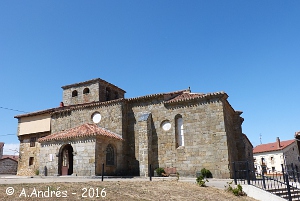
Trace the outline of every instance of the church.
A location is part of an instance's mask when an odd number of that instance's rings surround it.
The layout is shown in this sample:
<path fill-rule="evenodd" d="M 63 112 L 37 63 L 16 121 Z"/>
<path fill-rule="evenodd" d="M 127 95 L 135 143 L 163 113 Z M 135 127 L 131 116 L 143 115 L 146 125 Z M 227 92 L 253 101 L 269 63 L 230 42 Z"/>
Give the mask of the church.
<path fill-rule="evenodd" d="M 140 176 L 149 176 L 149 165 L 152 165 L 151 175 L 156 168 L 173 168 L 182 176 L 196 176 L 196 172 L 204 168 L 209 169 L 215 178 L 233 178 L 232 162 L 249 160 L 253 164 L 252 144 L 242 132 L 242 124 L 244 120 L 241 116 L 242 112 L 234 110 L 227 100 L 228 96 L 225 92 L 207 93 L 192 93 L 190 89 L 180 90 L 171 92 L 154 94 L 131 98 L 125 98 L 126 91 L 102 79 L 98 78 L 61 87 L 63 91 L 62 101 L 58 107 L 15 116 L 18 120 L 18 130 L 17 134 L 20 142 L 20 148 L 18 170 L 18 175 L 35 175 L 56 176 L 65 175 L 88 176 L 101 175 L 104 163 L 104 175 L 117 176 L 121 175 Z"/>

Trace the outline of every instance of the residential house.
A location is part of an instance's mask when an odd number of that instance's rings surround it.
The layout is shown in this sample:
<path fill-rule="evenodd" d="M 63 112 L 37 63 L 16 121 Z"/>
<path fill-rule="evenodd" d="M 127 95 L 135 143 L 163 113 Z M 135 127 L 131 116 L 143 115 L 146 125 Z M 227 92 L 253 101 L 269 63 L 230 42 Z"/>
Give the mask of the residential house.
<path fill-rule="evenodd" d="M 298 145 L 297 140 L 293 139 L 292 140 L 280 141 L 279 137 L 277 137 L 275 142 L 264 144 L 262 144 L 257 146 L 253 149 L 254 165 L 255 169 L 259 172 L 274 173 L 281 173 L 282 171 L 282 167 L 286 168 L 285 167 L 293 165 L 295 168 L 299 168 L 299 172 L 300 170 L 299 153 L 299 149 Z"/>

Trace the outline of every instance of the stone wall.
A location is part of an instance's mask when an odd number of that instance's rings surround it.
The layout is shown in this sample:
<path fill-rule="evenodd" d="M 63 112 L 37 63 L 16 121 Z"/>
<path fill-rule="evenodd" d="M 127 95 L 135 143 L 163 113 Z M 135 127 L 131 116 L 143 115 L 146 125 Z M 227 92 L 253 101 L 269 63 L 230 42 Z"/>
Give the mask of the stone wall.
<path fill-rule="evenodd" d="M 240 161 L 245 161 L 246 159 L 246 155 L 244 137 L 242 133 L 242 130 L 241 125 L 243 120 L 240 116 L 241 112 L 236 112 L 227 101 L 228 100 L 223 100 L 224 106 L 225 128 L 227 136 L 228 152 L 228 165 L 230 173 L 229 177 L 233 178 L 233 172 L 230 170 L 233 170 L 233 163 L 231 162 Z"/>
<path fill-rule="evenodd" d="M 17 172 L 18 162 L 14 160 L 9 158 L 4 158 L 6 159 L 0 159 L 0 174 L 16 174 Z"/>
<path fill-rule="evenodd" d="M 243 141 L 245 146 L 244 149 L 246 160 L 247 161 L 249 162 L 249 169 L 253 171 L 254 171 L 254 161 L 253 150 L 253 146 L 251 142 L 249 140 L 245 134 L 243 134 Z"/>
<path fill-rule="evenodd" d="M 73 174 L 80 176 L 88 176 L 95 175 L 95 159 L 96 139 L 92 137 L 77 139 L 68 140 L 64 141 L 60 140 L 49 142 L 42 142 L 41 144 L 40 155 L 39 159 L 41 164 L 39 167 L 40 174 L 45 175 L 45 168 L 46 166 L 48 176 L 53 176 L 58 175 L 58 163 L 60 150 L 64 145 L 69 144 L 73 147 Z"/>
<path fill-rule="evenodd" d="M 39 133 L 23 135 L 19 136 L 20 143 L 19 154 L 18 170 L 17 174 L 21 176 L 33 176 L 35 175 L 37 170 L 39 170 L 40 162 L 39 158 L 40 156 L 40 143 L 37 142 L 38 139 L 42 137 L 46 136 L 50 134 L 49 132 L 45 132 L 43 133 Z M 36 137 L 35 147 L 30 147 L 30 138 L 33 138 L 31 137 Z M 31 157 L 33 157 L 33 164 L 29 165 L 30 156 Z"/>
<path fill-rule="evenodd" d="M 117 134 L 122 135 L 123 131 L 123 114 L 122 110 L 124 102 L 120 101 L 121 102 L 116 102 L 104 105 L 104 104 L 100 105 L 81 108 L 70 111 L 57 112 L 52 115 L 51 126 L 51 133 L 54 133 L 76 127 L 86 123 L 93 123 L 92 116 L 95 112 L 99 112 L 101 115 L 101 121 L 96 124 L 100 127 L 105 128 Z"/>
<path fill-rule="evenodd" d="M 87 84 L 83 84 L 80 86 L 76 86 L 68 88 L 63 90 L 63 99 L 64 105 L 69 106 L 67 105 L 72 105 L 86 103 L 95 101 L 99 101 L 99 83 L 89 83 Z M 72 97 L 72 92 L 76 90 L 77 92 L 77 96 Z M 85 88 L 87 88 L 89 89 L 89 93 L 85 94 L 83 92 Z"/>
<path fill-rule="evenodd" d="M 102 175 L 102 165 L 104 162 L 104 175 L 126 175 L 127 173 L 127 164 L 126 160 L 124 156 L 123 142 L 122 141 L 111 138 L 101 136 L 97 136 L 95 157 L 96 161 L 95 165 L 96 165 L 95 175 Z M 108 145 L 112 145 L 112 146 L 114 150 L 114 165 L 108 165 L 106 162 L 106 149 Z"/>
<path fill-rule="evenodd" d="M 218 98 L 210 100 L 194 101 L 193 100 L 167 105 L 163 104 L 163 97 L 159 98 L 138 101 L 130 103 L 128 111 L 128 139 L 130 146 L 130 155 L 134 156 L 130 161 L 130 165 L 134 165 L 139 157 L 139 148 L 144 143 L 138 141 L 139 137 L 138 126 L 137 122 L 138 114 L 145 112 L 150 112 L 152 116 L 152 160 L 153 168 L 162 167 L 175 167 L 180 174 L 186 176 L 195 176 L 196 172 L 204 168 L 210 169 L 214 177 L 227 178 L 230 176 L 228 167 L 229 163 L 228 156 L 228 137 L 225 128 L 223 108 L 223 103 Z M 183 121 L 185 145 L 181 147 L 176 148 L 175 126 L 175 116 L 179 114 L 183 117 Z M 161 126 L 162 122 L 168 120 L 171 124 L 171 128 L 167 131 L 163 130 Z"/>
<path fill-rule="evenodd" d="M 108 100 L 113 100 L 121 98 L 124 98 L 125 91 L 103 80 L 101 82 L 100 80 L 99 97 L 99 101 L 103 102 L 106 101 L 107 101 L 107 96 L 108 96 Z M 109 91 L 109 93 L 107 95 L 107 88 Z"/>
<path fill-rule="evenodd" d="M 117 99 L 124 98 L 125 91 L 103 80 L 97 79 L 89 81 L 62 87 L 63 89 L 63 101 L 65 106 L 72 105 L 80 104 L 99 101 L 104 102 L 109 100 L 113 100 Z M 89 89 L 89 93 L 84 93 L 85 88 Z M 77 91 L 77 95 L 73 96 L 73 91 Z"/>
<path fill-rule="evenodd" d="M 297 165 L 298 167 L 299 172 L 300 170 L 300 163 L 298 158 L 299 156 L 299 151 L 296 139 L 293 143 L 284 149 L 284 154 L 286 162 L 286 165 L 291 165 L 292 162 L 294 164 L 292 165 Z"/>

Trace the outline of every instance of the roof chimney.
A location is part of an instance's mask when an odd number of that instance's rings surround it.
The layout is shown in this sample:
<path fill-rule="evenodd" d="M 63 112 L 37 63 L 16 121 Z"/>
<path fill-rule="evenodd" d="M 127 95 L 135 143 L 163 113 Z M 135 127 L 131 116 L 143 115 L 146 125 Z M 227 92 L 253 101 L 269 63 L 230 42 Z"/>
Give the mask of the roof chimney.
<path fill-rule="evenodd" d="M 64 107 L 64 103 L 62 102 L 60 102 L 60 107 Z"/>
<path fill-rule="evenodd" d="M 277 137 L 276 140 L 277 144 L 277 148 L 280 149 L 281 146 L 279 137 Z"/>

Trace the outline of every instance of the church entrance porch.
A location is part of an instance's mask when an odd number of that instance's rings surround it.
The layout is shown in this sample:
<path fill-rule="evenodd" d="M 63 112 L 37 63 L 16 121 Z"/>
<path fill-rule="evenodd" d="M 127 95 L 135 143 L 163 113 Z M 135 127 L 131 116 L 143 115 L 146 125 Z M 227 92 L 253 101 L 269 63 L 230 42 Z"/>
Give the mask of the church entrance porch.
<path fill-rule="evenodd" d="M 59 152 L 58 167 L 58 175 L 69 175 L 73 174 L 73 148 L 70 144 L 66 144 L 61 147 Z"/>

